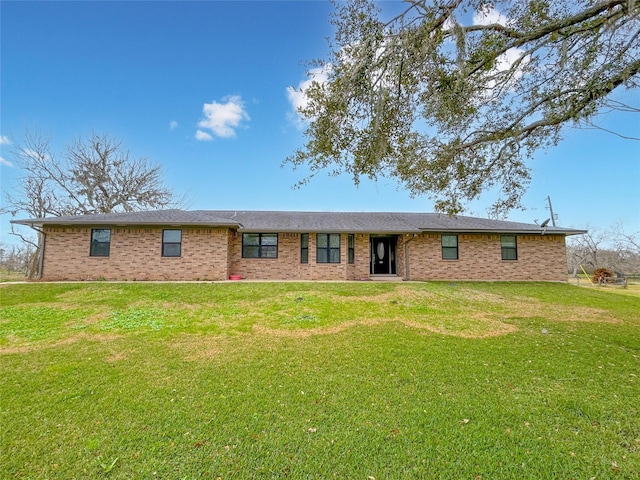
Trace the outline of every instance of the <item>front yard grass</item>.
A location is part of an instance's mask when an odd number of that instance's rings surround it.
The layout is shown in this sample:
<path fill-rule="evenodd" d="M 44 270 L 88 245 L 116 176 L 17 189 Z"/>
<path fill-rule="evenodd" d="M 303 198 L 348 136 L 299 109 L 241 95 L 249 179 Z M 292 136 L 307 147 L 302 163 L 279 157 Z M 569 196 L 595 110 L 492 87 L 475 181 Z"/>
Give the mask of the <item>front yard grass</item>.
<path fill-rule="evenodd" d="M 0 285 L 0 408 L 1 447 L 0 478 L 168 478 L 330 478 L 353 479 L 638 478 L 640 463 L 640 297 L 562 284 L 540 283 L 244 283 L 159 284 L 101 283 Z"/>

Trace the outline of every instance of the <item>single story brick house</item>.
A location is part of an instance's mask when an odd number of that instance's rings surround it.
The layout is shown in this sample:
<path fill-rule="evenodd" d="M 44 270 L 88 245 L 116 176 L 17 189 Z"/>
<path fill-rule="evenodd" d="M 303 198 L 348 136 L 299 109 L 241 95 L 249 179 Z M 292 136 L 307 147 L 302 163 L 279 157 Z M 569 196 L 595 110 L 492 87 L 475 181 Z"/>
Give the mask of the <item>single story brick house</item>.
<path fill-rule="evenodd" d="M 567 281 L 565 237 L 586 231 L 461 216 L 453 217 L 431 213 L 404 213 L 263 211 L 163 210 L 18 220 L 13 223 L 31 226 L 44 235 L 44 247 L 41 262 L 41 278 L 45 280 L 222 280 L 232 278 L 275 280 L 361 280 L 394 278 L 408 280 L 522 280 Z"/>

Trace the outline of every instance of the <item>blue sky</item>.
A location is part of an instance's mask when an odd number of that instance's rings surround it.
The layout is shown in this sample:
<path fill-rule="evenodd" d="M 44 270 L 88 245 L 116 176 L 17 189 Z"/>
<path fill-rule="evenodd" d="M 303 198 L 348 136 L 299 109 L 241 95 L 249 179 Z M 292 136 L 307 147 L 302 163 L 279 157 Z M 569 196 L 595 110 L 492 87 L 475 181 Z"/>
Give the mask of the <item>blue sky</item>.
<path fill-rule="evenodd" d="M 19 2 L 1 1 L 0 169 L 2 190 L 11 192 L 19 171 L 11 166 L 10 139 L 20 139 L 26 128 L 49 134 L 56 152 L 79 136 L 88 137 L 93 131 L 119 138 L 134 157 L 144 156 L 163 166 L 165 183 L 177 194 L 187 194 L 190 209 L 320 210 L 341 211 L 432 211 L 433 203 L 425 197 L 412 199 L 394 180 L 364 181 L 356 188 L 348 176 L 332 177 L 320 175 L 299 190 L 291 187 L 305 175 L 280 163 L 305 141 L 287 87 L 299 87 L 307 78 L 305 61 L 326 56 L 332 30 L 329 21 L 332 6 L 326 1 L 74 2 Z M 640 143 L 595 130 L 566 130 L 564 141 L 556 148 L 538 154 L 531 163 L 533 180 L 523 202 L 527 210 L 512 212 L 510 220 L 530 222 L 548 219 L 547 200 L 550 196 L 560 226 L 583 228 L 606 228 L 621 221 L 628 233 L 640 231 Z M 611 113 L 599 122 L 606 128 L 631 136 L 640 136 L 640 122 L 637 114 Z M 470 207 L 469 214 L 483 216 L 494 199 L 489 192 Z M 7 233 L 8 217 L 2 216 L 0 242 L 15 242 Z M 627 93 L 637 101 L 639 92 Z"/>

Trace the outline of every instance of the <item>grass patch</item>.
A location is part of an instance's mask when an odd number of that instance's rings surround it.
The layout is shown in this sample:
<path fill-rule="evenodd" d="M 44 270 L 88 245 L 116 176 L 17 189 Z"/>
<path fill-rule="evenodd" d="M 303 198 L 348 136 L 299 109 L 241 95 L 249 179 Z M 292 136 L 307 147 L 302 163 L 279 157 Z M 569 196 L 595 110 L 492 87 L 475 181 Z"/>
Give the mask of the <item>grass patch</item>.
<path fill-rule="evenodd" d="M 145 308 L 131 308 L 123 311 L 118 311 L 111 313 L 109 319 L 101 324 L 102 329 L 108 331 L 128 331 L 142 329 L 147 329 L 157 331 L 162 329 L 165 324 L 165 319 L 166 315 L 164 310 Z"/>
<path fill-rule="evenodd" d="M 547 283 L 233 283 L 213 284 L 151 284 L 137 283 L 33 284 L 0 286 L 1 449 L 0 478 L 455 478 L 636 478 L 640 467 L 640 298 L 602 290 Z"/>
<path fill-rule="evenodd" d="M 27 278 L 24 272 L 15 272 L 0 268 L 0 282 L 17 282 L 26 281 Z"/>

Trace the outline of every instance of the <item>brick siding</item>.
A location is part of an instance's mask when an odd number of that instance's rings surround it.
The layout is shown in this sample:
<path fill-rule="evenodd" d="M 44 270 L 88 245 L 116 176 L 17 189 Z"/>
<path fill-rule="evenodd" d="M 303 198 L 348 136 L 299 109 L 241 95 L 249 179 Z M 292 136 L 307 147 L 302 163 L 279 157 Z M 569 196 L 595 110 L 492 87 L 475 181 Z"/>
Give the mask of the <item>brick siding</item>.
<path fill-rule="evenodd" d="M 46 239 L 43 272 L 43 279 L 50 280 L 224 280 L 234 273 L 248 279 L 281 280 L 357 280 L 370 278 L 370 234 L 355 234 L 354 264 L 348 264 L 348 234 L 341 234 L 341 261 L 337 264 L 316 264 L 316 233 L 309 232 L 309 262 L 300 263 L 300 233 L 279 233 L 278 238 L 278 257 L 274 259 L 254 259 L 242 258 L 242 234 L 226 228 L 182 228 L 182 255 L 178 257 L 161 257 L 163 227 L 135 228 L 112 228 L 109 257 L 93 257 L 89 255 L 91 234 L 91 228 L 44 228 Z M 409 280 L 533 280 L 566 281 L 567 268 L 564 235 L 517 235 L 518 260 L 502 261 L 500 235 L 474 234 L 458 234 L 458 260 L 442 260 L 441 234 L 397 235 L 396 258 L 397 275 Z"/>
<path fill-rule="evenodd" d="M 407 248 L 409 256 L 409 279 L 416 280 L 448 279 L 455 280 L 526 280 L 567 281 L 567 267 L 564 235 L 517 235 L 517 260 L 502 260 L 500 235 L 472 234 L 458 235 L 458 260 L 442 260 L 441 234 L 422 234 L 407 240 Z"/>
<path fill-rule="evenodd" d="M 308 263 L 301 263 L 301 233 L 279 233 L 278 238 L 278 258 L 242 258 L 242 234 L 238 232 L 236 236 L 230 235 L 230 273 L 240 275 L 246 279 L 285 280 L 353 280 L 369 277 L 369 236 L 361 234 L 355 235 L 355 264 L 348 264 L 348 234 L 340 234 L 340 263 L 316 263 L 316 232 L 309 233 L 308 254 Z"/>
<path fill-rule="evenodd" d="M 111 237 L 110 253 L 108 257 L 90 256 L 91 228 L 45 228 L 46 240 L 43 269 L 43 280 L 94 280 L 98 279 L 115 280 L 221 280 L 227 278 L 227 229 L 219 228 L 182 228 L 181 257 L 161 257 L 163 227 L 156 228 L 111 228 Z"/>

